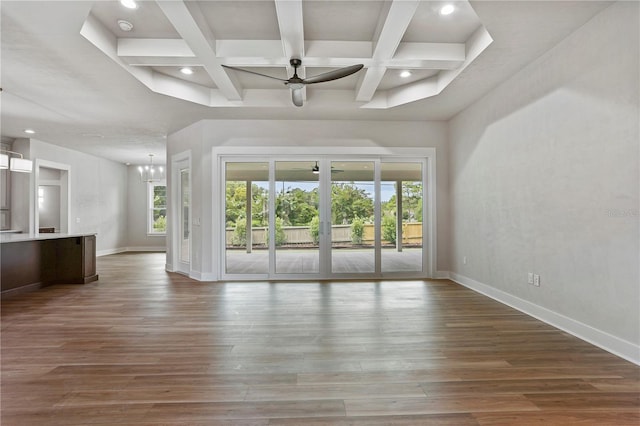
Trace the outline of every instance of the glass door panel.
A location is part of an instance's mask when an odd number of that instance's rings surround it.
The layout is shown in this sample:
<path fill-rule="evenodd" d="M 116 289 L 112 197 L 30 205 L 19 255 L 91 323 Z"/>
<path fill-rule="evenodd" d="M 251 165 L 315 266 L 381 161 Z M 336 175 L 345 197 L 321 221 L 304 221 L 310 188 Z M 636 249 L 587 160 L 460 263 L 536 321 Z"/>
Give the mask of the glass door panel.
<path fill-rule="evenodd" d="M 423 183 L 423 176 L 422 163 L 416 162 L 386 162 L 381 164 L 381 208 L 382 212 L 381 229 L 382 246 L 381 253 L 381 272 L 412 272 L 423 271 Z"/>
<path fill-rule="evenodd" d="M 375 187 L 375 162 L 359 161 L 332 161 L 331 166 L 331 273 L 370 273 L 375 272 L 375 238 L 374 225 Z"/>
<path fill-rule="evenodd" d="M 190 216 L 189 212 L 190 208 L 190 171 L 187 167 L 180 169 L 180 203 L 181 207 L 180 230 L 180 244 L 179 261 L 185 263 L 190 263 Z"/>
<path fill-rule="evenodd" d="M 318 274 L 320 270 L 320 253 L 319 190 L 319 163 L 315 161 L 276 161 L 275 166 L 275 228 L 274 232 L 275 260 L 275 273 L 280 274 Z"/>
<path fill-rule="evenodd" d="M 269 270 L 269 253 L 268 246 L 269 216 L 268 212 L 269 200 L 269 164 L 265 162 L 227 162 L 225 166 L 225 272 L 229 274 L 267 274 Z"/>

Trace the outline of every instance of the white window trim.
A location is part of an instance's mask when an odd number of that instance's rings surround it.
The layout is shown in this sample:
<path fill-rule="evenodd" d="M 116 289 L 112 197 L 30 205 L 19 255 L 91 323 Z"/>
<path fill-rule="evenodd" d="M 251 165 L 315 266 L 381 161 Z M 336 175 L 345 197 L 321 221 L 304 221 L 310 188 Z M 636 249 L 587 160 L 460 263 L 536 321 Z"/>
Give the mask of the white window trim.
<path fill-rule="evenodd" d="M 166 180 L 162 180 L 157 182 L 147 182 L 147 236 L 166 236 L 166 232 L 158 232 L 154 231 L 153 224 L 154 223 L 153 214 L 154 208 L 153 204 L 154 186 L 166 186 Z M 169 209 L 165 204 L 165 211 Z"/>

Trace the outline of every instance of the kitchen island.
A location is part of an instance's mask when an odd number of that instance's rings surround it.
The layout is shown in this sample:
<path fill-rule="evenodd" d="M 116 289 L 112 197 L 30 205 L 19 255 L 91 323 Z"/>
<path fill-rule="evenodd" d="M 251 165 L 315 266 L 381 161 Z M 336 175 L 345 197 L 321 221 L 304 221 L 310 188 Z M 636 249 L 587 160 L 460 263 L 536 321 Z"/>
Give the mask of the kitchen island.
<path fill-rule="evenodd" d="M 0 235 L 0 291 L 3 296 L 14 293 L 35 289 L 54 284 L 83 284 L 98 280 L 96 272 L 96 234 L 61 234 L 51 233 L 34 234 L 10 233 Z"/>

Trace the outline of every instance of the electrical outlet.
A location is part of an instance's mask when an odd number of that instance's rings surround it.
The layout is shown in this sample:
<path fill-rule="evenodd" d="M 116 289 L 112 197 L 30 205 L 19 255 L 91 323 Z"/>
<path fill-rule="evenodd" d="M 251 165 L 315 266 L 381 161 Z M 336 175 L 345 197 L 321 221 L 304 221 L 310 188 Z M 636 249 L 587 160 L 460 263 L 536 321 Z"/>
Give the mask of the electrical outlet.
<path fill-rule="evenodd" d="M 528 284 L 529 284 L 533 285 L 534 283 L 534 274 L 531 272 L 529 272 L 528 275 Z"/>
<path fill-rule="evenodd" d="M 463 264 L 466 265 L 467 263 L 467 258 L 465 255 L 463 258 Z"/>
<path fill-rule="evenodd" d="M 536 274 L 534 274 L 534 280 L 533 285 L 539 287 L 540 285 L 540 275 Z"/>

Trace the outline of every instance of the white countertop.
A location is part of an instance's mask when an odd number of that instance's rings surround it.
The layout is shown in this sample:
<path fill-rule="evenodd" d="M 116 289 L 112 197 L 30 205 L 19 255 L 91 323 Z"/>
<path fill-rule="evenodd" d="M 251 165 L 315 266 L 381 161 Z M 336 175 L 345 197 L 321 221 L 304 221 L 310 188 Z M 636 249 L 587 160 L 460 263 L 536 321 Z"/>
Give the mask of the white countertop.
<path fill-rule="evenodd" d="M 27 241 L 35 241 L 42 240 L 59 239 L 97 235 L 94 233 L 76 234 L 54 233 L 40 233 L 36 234 L 22 233 L 8 233 L 6 234 L 0 234 L 0 243 L 22 242 Z"/>

